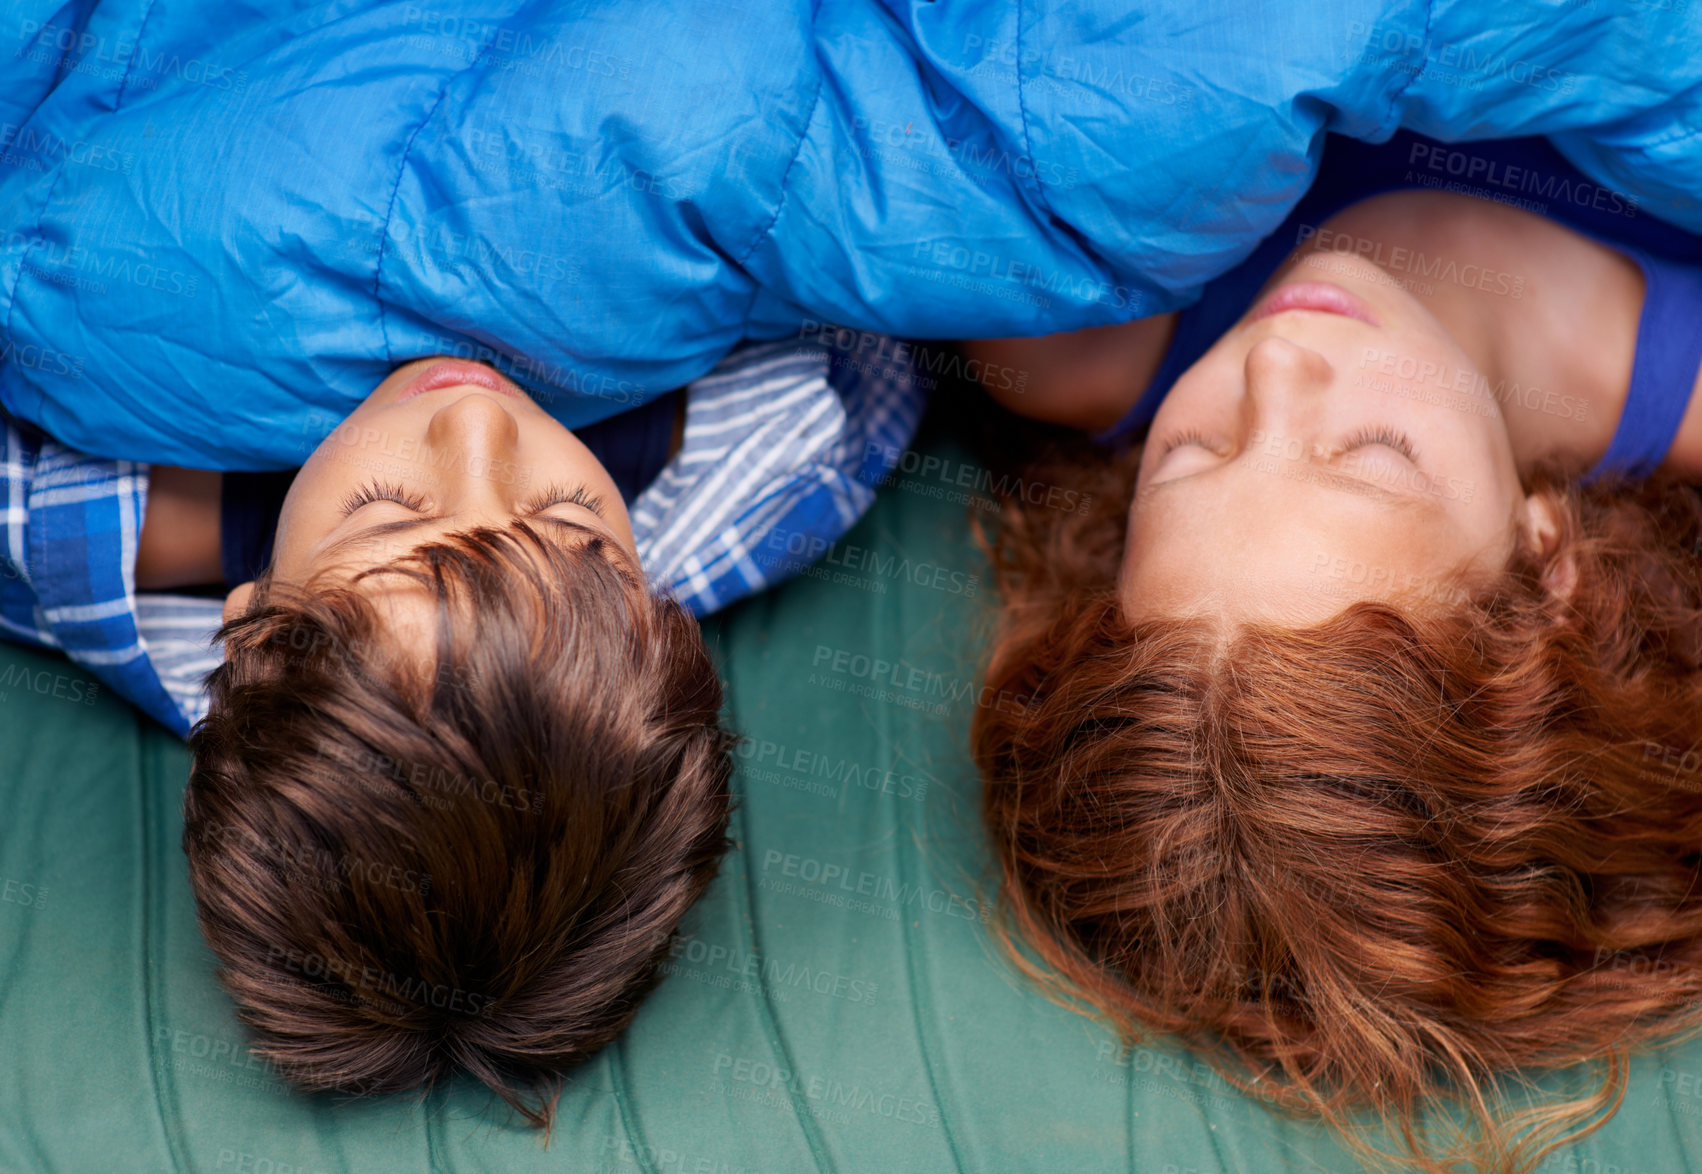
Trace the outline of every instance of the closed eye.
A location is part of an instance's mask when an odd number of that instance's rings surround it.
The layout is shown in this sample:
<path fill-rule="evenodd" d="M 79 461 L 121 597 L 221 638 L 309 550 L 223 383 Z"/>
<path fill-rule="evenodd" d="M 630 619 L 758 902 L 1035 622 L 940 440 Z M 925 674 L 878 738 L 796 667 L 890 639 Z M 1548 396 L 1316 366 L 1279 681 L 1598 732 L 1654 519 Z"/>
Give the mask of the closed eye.
<path fill-rule="evenodd" d="M 1172 436 L 1167 440 L 1161 453 L 1161 457 L 1186 444 L 1193 444 L 1203 448 L 1211 449 L 1200 432 L 1194 429 L 1189 429 Z"/>
<path fill-rule="evenodd" d="M 591 493 L 585 484 L 570 486 L 559 483 L 547 485 L 530 499 L 523 508 L 527 514 L 537 514 L 554 506 L 568 504 L 581 506 L 590 510 L 600 517 L 604 517 L 604 504 L 601 498 Z"/>
<path fill-rule="evenodd" d="M 385 500 L 396 502 L 415 512 L 423 512 L 426 504 L 424 497 L 394 483 L 386 482 L 371 482 L 350 493 L 339 506 L 344 517 L 351 515 L 357 510 L 376 501 Z"/>
<path fill-rule="evenodd" d="M 415 512 L 424 512 L 428 503 L 423 495 L 410 491 L 395 483 L 375 481 L 365 484 L 349 494 L 340 504 L 341 515 L 348 517 L 360 508 L 378 501 L 391 501 Z M 539 491 L 522 507 L 525 514 L 538 514 L 556 505 L 569 504 L 583 506 L 602 517 L 604 513 L 603 501 L 584 485 L 551 484 Z"/>
<path fill-rule="evenodd" d="M 1352 450 L 1369 445 L 1380 444 L 1395 449 L 1413 463 L 1417 464 L 1417 453 L 1406 434 L 1395 429 L 1384 427 L 1364 428 L 1350 440 L 1345 448 Z"/>
<path fill-rule="evenodd" d="M 1413 463 L 1417 464 L 1417 452 L 1410 439 L 1404 432 L 1384 426 L 1366 428 L 1355 434 L 1345 445 L 1343 451 L 1352 451 L 1366 446 L 1379 444 L 1395 449 Z M 1160 454 L 1161 457 L 1182 446 L 1192 444 L 1210 451 L 1216 451 L 1198 429 L 1188 429 L 1168 437 Z"/>
<path fill-rule="evenodd" d="M 342 557 L 356 549 L 384 547 L 387 540 L 405 533 L 417 532 L 442 518 L 425 513 L 429 502 L 421 495 L 412 493 L 393 483 L 373 482 L 351 493 L 341 504 L 345 518 L 366 505 L 379 501 L 394 501 L 422 516 L 368 525 L 329 544 L 317 557 L 326 560 Z M 553 506 L 567 504 L 582 506 L 603 517 L 603 502 L 583 485 L 550 484 L 544 487 L 521 507 L 527 516 L 539 515 L 541 521 L 548 523 L 547 531 L 559 536 L 571 531 L 576 536 L 591 535 L 594 545 L 613 551 L 618 549 L 606 543 L 600 531 L 587 525 L 544 513 Z"/>

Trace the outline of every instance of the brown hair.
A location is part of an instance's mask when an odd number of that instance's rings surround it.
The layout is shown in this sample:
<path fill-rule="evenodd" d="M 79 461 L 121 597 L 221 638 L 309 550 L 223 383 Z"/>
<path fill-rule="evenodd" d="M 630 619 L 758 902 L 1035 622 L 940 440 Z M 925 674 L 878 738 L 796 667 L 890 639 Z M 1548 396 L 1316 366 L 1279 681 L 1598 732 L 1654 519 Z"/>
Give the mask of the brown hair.
<path fill-rule="evenodd" d="M 1347 1110 L 1369 1104 L 1422 1169 L 1529 1169 L 1556 1146 L 1590 1133 L 1619 1108 L 1632 1046 L 1691 1033 L 1702 1023 L 1702 561 L 1702 498 L 1668 477 L 1577 486 L 1555 468 L 1536 472 L 1528 486 L 1557 505 L 1566 532 L 1547 560 L 1521 548 L 1503 574 L 1456 605 L 1407 607 L 1362 600 L 1305 629 L 1123 618 L 1116 583 L 1138 454 L 1084 459 L 1079 451 L 1032 472 L 1095 491 L 1097 507 L 1079 515 L 1007 502 L 992 547 L 1004 604 L 987 684 L 1034 698 L 1023 710 L 978 710 L 972 734 L 993 846 L 1001 867 L 1005 943 L 1020 966 L 1063 1002 L 1101 1013 L 1131 1042 L 1150 1030 L 1179 1036 L 1239 1089 L 1287 1112 L 1319 1114 L 1371 1163 L 1395 1159 L 1350 1128 Z M 1603 1059 L 1605 1081 L 1591 1095 L 1499 1116 L 1489 1105 L 1504 1075 Z M 1420 1112 L 1435 1110 L 1449 1126 L 1449 1145 L 1421 1145 L 1413 1131 Z M 1544 579 L 1569 557 L 1578 571 L 1567 599 L 1549 592 Z"/>
<path fill-rule="evenodd" d="M 375 1093 L 408 1090 L 465 1070 L 537 1126 L 549 1126 L 559 1071 L 604 1047 L 627 1025 L 653 983 L 678 921 L 711 881 L 727 843 L 732 737 L 720 726 L 721 685 L 696 623 L 674 601 L 648 592 L 623 553 L 599 537 L 563 546 L 523 522 L 451 536 L 344 584 L 303 592 L 261 579 L 247 612 L 221 628 L 227 659 L 210 677 L 211 712 L 194 730 L 183 839 L 201 926 L 259 1053 L 302 1087 Z M 424 588 L 436 602 L 435 655 L 398 656 L 359 582 L 382 574 Z"/>

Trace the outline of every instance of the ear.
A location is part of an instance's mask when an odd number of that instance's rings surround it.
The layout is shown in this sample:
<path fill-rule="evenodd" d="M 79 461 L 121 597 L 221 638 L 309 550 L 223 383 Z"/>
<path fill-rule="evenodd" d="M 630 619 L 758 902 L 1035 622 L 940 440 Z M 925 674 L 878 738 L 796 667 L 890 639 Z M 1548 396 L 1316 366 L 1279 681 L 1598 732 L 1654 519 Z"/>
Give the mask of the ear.
<path fill-rule="evenodd" d="M 1557 506 L 1550 495 L 1529 494 L 1525 499 L 1521 527 L 1523 540 L 1544 559 L 1549 559 L 1560 545 L 1563 529 Z M 1577 583 L 1577 566 L 1573 554 L 1568 550 L 1548 568 L 1543 577 L 1543 584 L 1551 596 L 1569 601 Z"/>
<path fill-rule="evenodd" d="M 228 622 L 246 612 L 253 594 L 255 585 L 253 581 L 247 581 L 237 586 L 227 594 L 222 611 L 222 621 Z"/>

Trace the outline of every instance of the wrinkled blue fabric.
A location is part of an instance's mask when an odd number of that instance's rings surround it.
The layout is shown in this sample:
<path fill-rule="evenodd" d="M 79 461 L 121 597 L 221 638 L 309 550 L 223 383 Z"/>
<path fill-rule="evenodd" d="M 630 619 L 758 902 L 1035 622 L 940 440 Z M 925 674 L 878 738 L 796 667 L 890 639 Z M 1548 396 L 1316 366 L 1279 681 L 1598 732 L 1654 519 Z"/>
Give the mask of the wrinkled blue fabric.
<path fill-rule="evenodd" d="M 294 467 L 396 363 L 439 352 L 485 358 L 513 376 L 569 427 L 601 419 L 702 375 L 740 339 L 814 334 L 824 321 L 911 338 L 1038 334 L 1117 322 L 1186 305 L 1279 224 L 1310 183 L 1326 130 L 1380 142 L 1402 125 L 1448 141 L 1541 134 L 1595 181 L 1693 233 L 1702 226 L 1702 7 L 1675 0 L 1255 4 L 1252 0 L 1159 0 L 1137 6 L 1094 0 L 1066 7 L 960 1 L 731 4 L 715 0 L 410 2 L 270 0 L 11 0 L 0 17 L 0 405 L 87 453 L 232 470 Z"/>

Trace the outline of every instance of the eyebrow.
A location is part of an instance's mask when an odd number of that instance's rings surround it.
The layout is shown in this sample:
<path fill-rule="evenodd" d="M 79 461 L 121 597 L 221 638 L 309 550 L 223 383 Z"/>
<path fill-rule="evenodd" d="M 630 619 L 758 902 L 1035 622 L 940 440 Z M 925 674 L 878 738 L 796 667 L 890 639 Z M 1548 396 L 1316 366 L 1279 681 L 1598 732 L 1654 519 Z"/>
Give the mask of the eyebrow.
<path fill-rule="evenodd" d="M 378 545 L 382 539 L 426 526 L 439 519 L 421 517 L 384 523 L 365 529 L 341 539 L 318 553 L 318 558 L 329 558 Z M 527 522 L 546 522 L 559 533 L 572 532 L 586 534 L 596 537 L 608 537 L 602 531 L 590 526 L 542 513 L 523 516 Z"/>
<path fill-rule="evenodd" d="M 1418 495 L 1391 491 L 1367 481 L 1326 469 L 1306 467 L 1305 474 L 1290 477 L 1283 475 L 1285 479 L 1298 480 L 1321 485 L 1336 492 L 1376 501 L 1396 508 L 1411 509 L 1429 505 L 1428 499 Z M 1151 495 L 1200 475 L 1192 473 L 1179 478 L 1172 478 L 1144 488 L 1136 497 L 1149 499 Z"/>

